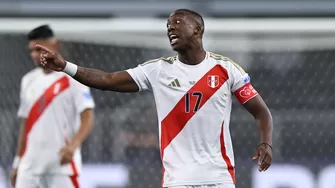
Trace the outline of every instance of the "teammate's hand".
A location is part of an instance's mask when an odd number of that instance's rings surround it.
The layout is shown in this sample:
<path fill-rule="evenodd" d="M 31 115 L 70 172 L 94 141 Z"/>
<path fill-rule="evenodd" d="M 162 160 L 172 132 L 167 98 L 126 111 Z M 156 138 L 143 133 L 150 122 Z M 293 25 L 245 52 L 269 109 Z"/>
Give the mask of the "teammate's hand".
<path fill-rule="evenodd" d="M 74 151 L 75 151 L 72 147 L 68 146 L 64 146 L 66 147 L 63 147 L 60 151 L 61 160 L 60 161 L 61 165 L 63 165 L 71 163 L 71 162 L 73 159 Z"/>
<path fill-rule="evenodd" d="M 272 147 L 269 145 L 265 143 L 261 143 L 257 148 L 255 153 L 253 157 L 253 161 L 254 160 L 260 159 L 258 161 L 259 171 L 265 171 L 270 167 L 272 160 Z"/>
<path fill-rule="evenodd" d="M 40 63 L 44 66 L 46 66 L 51 69 L 55 71 L 61 71 L 65 68 L 66 64 L 66 62 L 64 58 L 58 53 L 51 50 L 41 45 L 36 44 L 36 49 L 41 51 L 40 59 Z"/>
<path fill-rule="evenodd" d="M 17 168 L 16 168 L 12 170 L 11 175 L 11 182 L 13 187 L 15 187 L 16 183 L 16 181 L 18 170 Z"/>

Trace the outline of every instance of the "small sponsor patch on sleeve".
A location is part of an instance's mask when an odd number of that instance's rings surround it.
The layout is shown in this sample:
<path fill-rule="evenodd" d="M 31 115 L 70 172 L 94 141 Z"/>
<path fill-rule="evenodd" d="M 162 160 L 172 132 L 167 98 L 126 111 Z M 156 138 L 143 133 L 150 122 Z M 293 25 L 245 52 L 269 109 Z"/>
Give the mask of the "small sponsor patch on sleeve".
<path fill-rule="evenodd" d="M 247 76 L 244 80 L 245 85 L 246 84 L 250 82 L 250 76 Z"/>
<path fill-rule="evenodd" d="M 88 91 L 87 91 L 83 93 L 85 99 L 91 100 L 92 98 L 92 96 L 90 92 Z"/>

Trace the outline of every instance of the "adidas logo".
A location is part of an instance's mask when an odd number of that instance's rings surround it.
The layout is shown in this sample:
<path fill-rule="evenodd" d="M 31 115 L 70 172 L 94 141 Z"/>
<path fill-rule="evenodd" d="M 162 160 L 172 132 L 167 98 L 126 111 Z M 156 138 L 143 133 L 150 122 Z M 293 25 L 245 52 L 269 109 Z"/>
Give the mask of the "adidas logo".
<path fill-rule="evenodd" d="M 180 83 L 179 83 L 178 79 L 173 80 L 168 86 L 171 87 L 181 87 Z"/>

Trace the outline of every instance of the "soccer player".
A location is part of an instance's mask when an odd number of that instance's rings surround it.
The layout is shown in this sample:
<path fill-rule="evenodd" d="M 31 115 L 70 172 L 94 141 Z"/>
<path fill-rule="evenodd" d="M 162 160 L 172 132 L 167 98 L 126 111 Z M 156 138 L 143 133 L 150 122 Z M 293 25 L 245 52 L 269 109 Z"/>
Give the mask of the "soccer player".
<path fill-rule="evenodd" d="M 173 50 L 179 54 L 174 57 L 155 59 L 144 63 L 134 68 L 124 71 L 109 73 L 103 71 L 81 67 L 64 60 L 61 55 L 39 44 L 38 49 L 42 49 L 41 64 L 56 71 L 65 72 L 87 86 L 103 90 L 109 90 L 119 92 L 135 92 L 149 90 L 153 92 L 156 103 L 159 122 L 160 143 L 161 155 L 163 166 L 163 187 L 185 188 L 190 187 L 207 187 L 230 188 L 235 187 L 235 178 L 233 149 L 229 129 L 230 115 L 232 103 L 232 93 L 236 96 L 239 101 L 254 117 L 260 128 L 260 142 L 252 159 L 258 159 L 259 170 L 264 171 L 269 168 L 272 158 L 272 132 L 273 128 L 271 113 L 259 94 L 252 86 L 248 74 L 237 64 L 228 58 L 204 50 L 202 40 L 205 28 L 203 18 L 196 12 L 185 9 L 175 10 L 167 19 L 167 35 Z"/>
<path fill-rule="evenodd" d="M 18 112 L 18 116 L 22 119 L 22 124 L 20 130 L 16 155 L 13 163 L 12 184 L 17 188 L 79 188 L 78 178 L 81 168 L 81 159 L 80 146 L 91 131 L 93 124 L 93 114 L 94 102 L 88 87 L 81 84 L 66 74 L 60 72 L 56 72 L 46 67 L 40 66 L 40 56 L 41 50 L 36 48 L 36 44 L 43 45 L 51 49 L 56 51 L 58 46 L 52 30 L 48 25 L 42 25 L 30 31 L 28 35 L 30 54 L 37 67 L 26 74 L 22 79 L 20 93 L 20 104 Z"/>

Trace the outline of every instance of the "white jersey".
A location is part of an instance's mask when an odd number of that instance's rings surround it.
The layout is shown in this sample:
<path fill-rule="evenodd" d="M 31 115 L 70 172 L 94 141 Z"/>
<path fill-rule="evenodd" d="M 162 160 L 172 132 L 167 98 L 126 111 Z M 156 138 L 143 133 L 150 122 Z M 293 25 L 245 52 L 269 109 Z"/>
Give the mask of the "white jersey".
<path fill-rule="evenodd" d="M 75 151 L 74 158 L 71 164 L 61 166 L 59 153 L 62 148 L 67 145 L 80 127 L 80 113 L 86 109 L 90 108 L 94 108 L 94 102 L 90 92 L 89 88 L 81 84 L 64 73 L 58 72 L 53 72 L 49 74 L 45 74 L 41 68 L 36 68 L 28 73 L 21 79 L 20 104 L 18 112 L 18 116 L 26 120 L 26 142 L 24 151 L 22 155 L 19 167 L 19 171 L 25 172 L 26 171 L 32 174 L 55 174 L 78 175 L 81 170 L 81 158 L 80 147 Z"/>
<path fill-rule="evenodd" d="M 252 87 L 248 74 L 238 65 L 226 57 L 207 52 L 206 57 L 203 62 L 197 65 L 187 65 L 180 62 L 177 57 L 165 58 L 158 59 L 147 62 L 127 71 L 137 84 L 140 90 L 152 90 L 156 101 L 159 124 L 160 144 L 161 154 L 163 165 L 163 187 L 179 186 L 184 185 L 198 185 L 224 183 L 235 183 L 234 160 L 233 150 L 229 128 L 230 117 L 232 102 L 232 94 L 234 94 L 241 103 L 244 103 L 257 95 L 256 90 Z"/>

